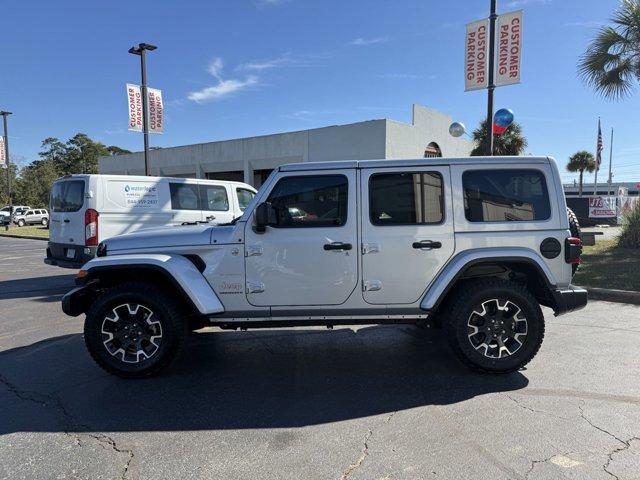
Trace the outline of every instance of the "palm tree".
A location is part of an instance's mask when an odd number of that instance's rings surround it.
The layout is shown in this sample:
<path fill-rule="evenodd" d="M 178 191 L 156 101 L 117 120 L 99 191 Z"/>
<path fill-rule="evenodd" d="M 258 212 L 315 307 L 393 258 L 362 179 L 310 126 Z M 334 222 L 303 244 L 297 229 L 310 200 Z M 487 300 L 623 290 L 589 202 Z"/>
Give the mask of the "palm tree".
<path fill-rule="evenodd" d="M 520 124 L 514 122 L 502 135 L 494 135 L 494 155 L 505 156 L 514 156 L 521 155 L 524 151 L 528 144 L 527 139 L 523 136 Z M 487 131 L 487 123 L 484 119 L 480 125 L 473 133 L 473 139 L 476 144 L 475 148 L 471 151 L 471 156 L 481 156 L 486 155 L 488 138 Z"/>
<path fill-rule="evenodd" d="M 585 82 L 608 99 L 618 99 L 629 95 L 633 89 L 635 83 L 640 82 L 640 0 L 623 0 L 621 6 L 614 14 L 611 20 L 615 25 L 602 27 L 598 32 L 579 61 L 578 68 L 579 73 Z"/>
<path fill-rule="evenodd" d="M 583 189 L 583 175 L 585 170 L 591 174 L 596 168 L 596 163 L 593 154 L 587 151 L 578 151 L 570 157 L 566 168 L 570 172 L 579 172 L 579 196 L 582 197 Z"/>

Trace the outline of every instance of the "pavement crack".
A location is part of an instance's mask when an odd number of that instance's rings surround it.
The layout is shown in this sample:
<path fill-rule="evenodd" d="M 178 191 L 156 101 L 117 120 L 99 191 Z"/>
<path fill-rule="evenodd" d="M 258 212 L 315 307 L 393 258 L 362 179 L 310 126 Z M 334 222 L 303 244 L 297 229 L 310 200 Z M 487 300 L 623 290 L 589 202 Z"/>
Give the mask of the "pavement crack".
<path fill-rule="evenodd" d="M 607 455 L 607 460 L 603 466 L 604 472 L 617 480 L 620 480 L 618 476 L 613 473 L 608 469 L 613 459 L 614 455 L 630 448 L 632 440 L 640 440 L 640 437 L 632 437 L 627 440 L 624 440 L 605 429 L 593 423 L 590 419 L 585 416 L 583 406 L 584 402 L 578 406 L 580 412 L 581 418 L 587 422 L 590 426 L 614 439 L 621 444 L 612 450 Z"/>
<path fill-rule="evenodd" d="M 511 400 L 519 407 L 526 410 L 536 413 L 540 413 L 547 414 L 548 412 L 543 411 L 534 409 L 522 403 L 512 396 L 508 394 L 505 393 L 504 395 Z"/>
<path fill-rule="evenodd" d="M 21 389 L 9 381 L 0 373 L 0 383 L 11 393 L 20 400 L 35 403 L 41 406 L 50 407 L 59 412 L 63 419 L 64 425 L 63 433 L 67 436 L 72 439 L 75 445 L 79 446 L 83 446 L 83 437 L 91 438 L 98 441 L 101 446 L 107 445 L 116 452 L 126 454 L 128 458 L 122 469 L 120 477 L 121 480 L 126 480 L 128 471 L 135 456 L 133 450 L 119 447 L 113 438 L 101 433 L 82 433 L 74 432 L 74 430 L 92 430 L 90 426 L 78 422 L 75 418 L 68 410 L 60 398 L 54 395 Z"/>
<path fill-rule="evenodd" d="M 340 478 L 340 480 L 345 480 L 356 470 L 360 467 L 366 458 L 369 454 L 368 449 L 368 443 L 373 434 L 373 430 L 369 429 L 367 434 L 365 435 L 363 443 L 363 447 L 360 455 L 356 461 L 352 463 L 345 469 Z"/>

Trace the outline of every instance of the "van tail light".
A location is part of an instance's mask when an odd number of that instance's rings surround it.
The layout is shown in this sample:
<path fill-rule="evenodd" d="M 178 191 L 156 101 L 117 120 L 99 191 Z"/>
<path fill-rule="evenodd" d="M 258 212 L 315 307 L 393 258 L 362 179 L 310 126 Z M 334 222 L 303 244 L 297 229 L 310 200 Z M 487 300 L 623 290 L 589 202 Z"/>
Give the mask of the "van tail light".
<path fill-rule="evenodd" d="M 566 263 L 573 264 L 581 264 L 582 242 L 580 238 L 574 237 L 568 237 L 565 241 L 565 259 Z"/>
<path fill-rule="evenodd" d="M 85 212 L 85 246 L 98 246 L 98 212 L 93 209 L 87 209 Z"/>

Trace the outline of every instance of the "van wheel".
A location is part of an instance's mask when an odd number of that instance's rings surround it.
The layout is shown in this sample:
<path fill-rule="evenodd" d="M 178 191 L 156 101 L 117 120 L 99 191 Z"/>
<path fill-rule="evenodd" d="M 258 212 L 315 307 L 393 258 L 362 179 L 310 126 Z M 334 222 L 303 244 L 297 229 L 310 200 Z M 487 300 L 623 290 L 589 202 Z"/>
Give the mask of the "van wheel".
<path fill-rule="evenodd" d="M 18 220 L 17 225 L 20 227 L 24 227 L 25 225 L 25 221 L 23 219 L 19 219 L 21 220 Z"/>
<path fill-rule="evenodd" d="M 96 363 L 107 372 L 125 378 L 139 378 L 153 375 L 169 365 L 176 357 L 184 345 L 188 332 L 184 314 L 180 306 L 169 294 L 154 286 L 144 283 L 132 282 L 119 285 L 108 290 L 97 298 L 87 313 L 84 328 L 85 343 L 90 354 Z"/>
<path fill-rule="evenodd" d="M 47 218 L 44 218 L 41 220 L 41 224 L 46 227 L 48 224 L 48 220 Z"/>
<path fill-rule="evenodd" d="M 466 282 L 454 294 L 450 309 L 446 314 L 446 330 L 449 342 L 457 355 L 466 365 L 475 370 L 487 373 L 508 373 L 518 370 L 531 361 L 538 351 L 544 338 L 544 317 L 538 302 L 524 286 L 516 283 L 494 278 Z"/>

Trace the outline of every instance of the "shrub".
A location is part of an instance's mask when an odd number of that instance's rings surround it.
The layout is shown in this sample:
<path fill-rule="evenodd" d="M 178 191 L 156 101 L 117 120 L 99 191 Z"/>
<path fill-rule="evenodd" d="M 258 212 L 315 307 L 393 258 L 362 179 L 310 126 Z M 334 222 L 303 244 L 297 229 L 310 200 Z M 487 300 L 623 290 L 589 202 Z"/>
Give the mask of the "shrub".
<path fill-rule="evenodd" d="M 626 248 L 640 249 L 640 200 L 635 205 L 635 206 L 625 217 L 621 233 L 618 239 L 618 246 Z"/>

